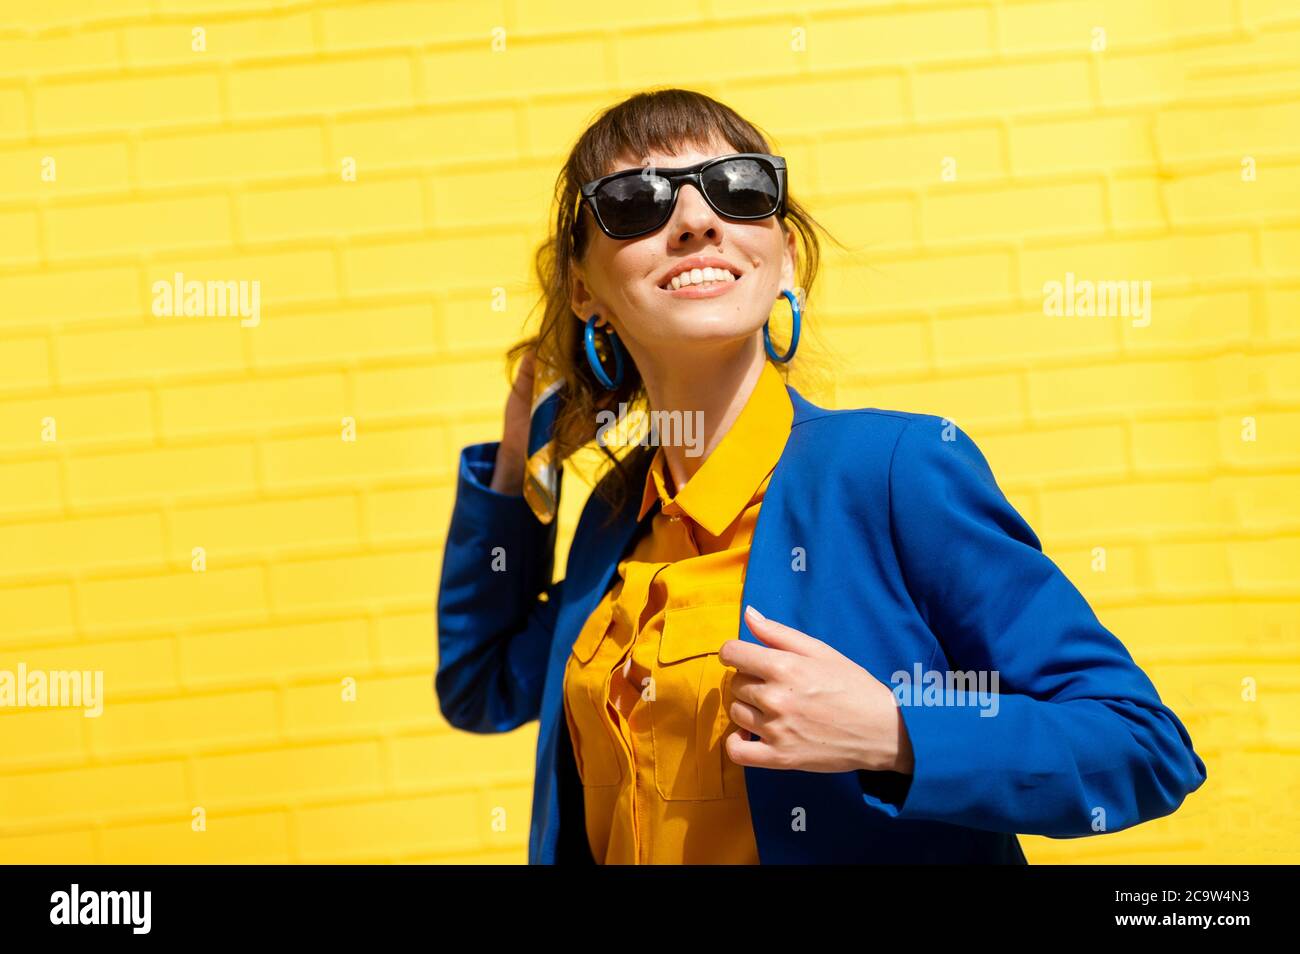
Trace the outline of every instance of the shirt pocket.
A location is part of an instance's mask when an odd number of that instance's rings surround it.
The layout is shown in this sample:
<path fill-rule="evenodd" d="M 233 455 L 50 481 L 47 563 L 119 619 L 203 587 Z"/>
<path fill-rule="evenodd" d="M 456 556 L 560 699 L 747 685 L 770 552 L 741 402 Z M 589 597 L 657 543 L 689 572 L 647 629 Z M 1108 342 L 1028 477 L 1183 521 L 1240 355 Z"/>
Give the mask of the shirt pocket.
<path fill-rule="evenodd" d="M 669 608 L 665 613 L 654 673 L 654 697 L 650 704 L 656 787 L 664 800 L 702 800 L 722 798 L 739 793 L 738 785 L 743 783 L 742 768 L 726 757 L 722 744 L 728 731 L 734 728 L 727 711 L 731 701 L 729 689 L 731 669 L 721 664 L 718 653 L 723 642 L 738 637 L 740 618 L 738 601 L 731 601 Z"/>
<path fill-rule="evenodd" d="M 564 711 L 580 778 L 584 786 L 600 786 L 617 784 L 621 781 L 623 757 L 621 745 L 614 735 L 605 709 L 604 678 L 600 665 L 592 663 L 613 622 L 612 603 L 603 599 L 579 633 L 566 664 L 563 691 Z"/>

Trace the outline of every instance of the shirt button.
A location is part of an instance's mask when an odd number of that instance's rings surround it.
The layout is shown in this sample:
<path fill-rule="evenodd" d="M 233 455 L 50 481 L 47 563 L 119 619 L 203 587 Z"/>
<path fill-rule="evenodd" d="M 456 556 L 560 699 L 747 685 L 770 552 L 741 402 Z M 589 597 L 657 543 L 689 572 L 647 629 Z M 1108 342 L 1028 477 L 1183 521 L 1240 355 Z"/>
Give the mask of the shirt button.
<path fill-rule="evenodd" d="M 667 518 L 672 522 L 680 522 L 681 516 L 677 514 L 672 514 Z"/>

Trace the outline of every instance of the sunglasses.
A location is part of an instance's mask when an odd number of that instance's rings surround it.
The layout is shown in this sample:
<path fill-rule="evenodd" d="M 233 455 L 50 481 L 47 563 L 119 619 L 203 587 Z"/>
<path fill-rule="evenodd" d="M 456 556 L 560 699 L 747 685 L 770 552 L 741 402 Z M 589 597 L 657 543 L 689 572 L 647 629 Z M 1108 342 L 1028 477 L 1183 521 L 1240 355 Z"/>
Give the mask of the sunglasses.
<path fill-rule="evenodd" d="M 713 158 L 688 167 L 660 168 L 653 166 L 620 171 L 586 183 L 580 190 L 601 230 L 613 239 L 629 239 L 654 231 L 663 225 L 672 214 L 682 183 L 692 183 L 716 213 L 732 219 L 757 220 L 785 211 L 786 183 L 786 164 L 782 157 L 758 153 L 738 153 Z"/>

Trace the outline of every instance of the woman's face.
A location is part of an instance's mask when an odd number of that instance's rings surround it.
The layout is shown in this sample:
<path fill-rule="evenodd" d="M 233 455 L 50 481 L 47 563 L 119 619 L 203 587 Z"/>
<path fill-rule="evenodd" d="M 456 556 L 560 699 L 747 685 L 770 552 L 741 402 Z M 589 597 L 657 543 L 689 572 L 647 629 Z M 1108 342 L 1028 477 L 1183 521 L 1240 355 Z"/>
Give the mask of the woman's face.
<path fill-rule="evenodd" d="M 692 183 L 682 183 L 670 219 L 654 232 L 629 240 L 614 240 L 600 231 L 584 201 L 581 213 L 587 217 L 588 244 L 583 258 L 577 265 L 571 305 L 580 321 L 598 314 L 598 327 L 607 319 L 643 373 L 648 364 L 662 368 L 683 357 L 682 346 L 735 343 L 759 333 L 782 289 L 794 289 L 796 247 L 793 233 L 786 233 L 776 215 L 754 221 L 731 220 L 716 213 Z M 674 292 L 666 280 L 675 267 L 697 255 L 724 260 L 740 276 L 739 281 L 689 286 Z M 707 152 L 690 145 L 675 153 L 655 153 L 642 157 L 624 156 L 610 172 L 643 167 L 648 163 L 660 168 L 685 166 L 739 151 L 716 139 Z"/>

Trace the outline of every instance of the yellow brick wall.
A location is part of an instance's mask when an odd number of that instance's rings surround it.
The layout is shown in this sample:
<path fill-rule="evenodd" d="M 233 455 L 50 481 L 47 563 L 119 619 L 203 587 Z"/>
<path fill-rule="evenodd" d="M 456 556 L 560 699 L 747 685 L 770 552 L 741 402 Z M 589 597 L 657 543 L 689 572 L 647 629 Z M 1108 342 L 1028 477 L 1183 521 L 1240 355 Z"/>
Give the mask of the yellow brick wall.
<path fill-rule="evenodd" d="M 568 146 L 598 108 L 649 85 L 690 85 L 718 96 L 774 134 L 797 196 L 857 252 L 830 251 L 807 318 L 833 356 L 835 389 L 814 399 L 947 414 L 983 446 L 1005 490 L 1189 727 L 1210 779 L 1175 816 L 1106 837 L 1023 840 L 1031 862 L 1275 862 L 1299 860 L 1300 716 L 1300 5 L 1293 0 L 817 2 L 689 0 L 673 6 L 542 0 L 365 3 L 232 0 L 0 0 L 0 669 L 102 669 L 107 703 L 97 720 L 64 708 L 0 710 L 0 862 L 524 861 L 536 724 L 493 738 L 450 731 L 433 702 L 434 596 L 459 447 L 499 436 L 504 347 L 517 338 L 532 303 L 530 252 L 547 224 L 549 187 Z M 151 285 L 180 271 L 188 278 L 260 281 L 261 323 L 245 328 L 237 317 L 155 317 Z M 1066 278 L 1152 282 L 1151 322 L 1045 315 L 1043 286 Z M 560 523 L 562 562 L 583 489 L 571 480 Z"/>

